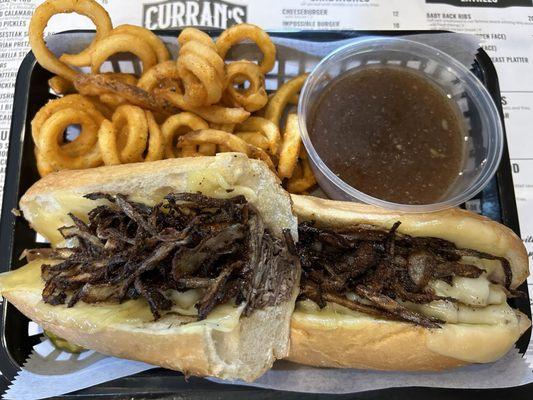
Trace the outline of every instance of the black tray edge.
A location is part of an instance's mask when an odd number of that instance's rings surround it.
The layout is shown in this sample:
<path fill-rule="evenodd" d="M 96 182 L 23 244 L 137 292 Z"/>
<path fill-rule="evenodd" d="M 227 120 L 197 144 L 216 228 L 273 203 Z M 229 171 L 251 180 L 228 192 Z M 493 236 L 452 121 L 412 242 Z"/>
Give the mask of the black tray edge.
<path fill-rule="evenodd" d="M 15 91 L 9 139 L 9 150 L 7 156 L 7 161 L 0 221 L 0 272 L 5 272 L 10 270 L 12 258 L 13 246 L 15 235 L 13 235 L 15 221 L 17 217 L 12 211 L 18 207 L 19 191 L 19 183 L 21 171 L 22 151 L 21 143 L 25 130 L 27 107 L 27 99 L 16 95 L 19 93 L 27 93 L 29 89 L 30 78 L 36 59 L 31 51 L 23 59 L 16 77 Z M 8 303 L 4 298 L 0 315 L 0 331 L 1 335 L 0 362 L 3 380 L 10 381 L 21 367 L 15 362 L 7 348 L 5 340 L 5 319 L 8 307 Z M 14 152 L 12 143 L 18 143 Z"/>

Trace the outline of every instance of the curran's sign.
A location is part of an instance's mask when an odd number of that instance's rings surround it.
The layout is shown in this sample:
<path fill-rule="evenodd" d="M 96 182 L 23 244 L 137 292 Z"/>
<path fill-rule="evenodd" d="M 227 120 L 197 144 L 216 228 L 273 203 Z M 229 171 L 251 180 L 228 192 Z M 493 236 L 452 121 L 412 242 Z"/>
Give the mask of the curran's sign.
<path fill-rule="evenodd" d="M 143 26 L 149 29 L 173 29 L 188 26 L 195 26 L 207 28 L 219 28 L 224 29 L 232 25 L 247 21 L 247 7 L 220 0 L 203 1 L 187 0 L 167 0 L 167 1 L 145 4 L 143 6 Z"/>

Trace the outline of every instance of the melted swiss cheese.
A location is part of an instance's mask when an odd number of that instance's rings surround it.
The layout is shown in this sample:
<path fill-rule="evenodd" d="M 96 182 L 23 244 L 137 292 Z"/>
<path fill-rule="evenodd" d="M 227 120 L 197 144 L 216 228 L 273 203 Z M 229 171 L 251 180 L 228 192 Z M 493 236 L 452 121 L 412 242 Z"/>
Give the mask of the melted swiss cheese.
<path fill-rule="evenodd" d="M 194 305 L 200 294 L 195 289 L 182 293 L 174 292 L 172 296 L 176 304 L 172 309 L 170 313 L 154 323 L 148 304 L 144 299 L 128 300 L 121 304 L 110 303 L 88 304 L 80 301 L 73 308 L 68 308 L 64 305 L 53 306 L 45 303 L 41 300 L 41 295 L 44 284 L 41 278 L 40 267 L 44 262 L 49 263 L 55 261 L 45 260 L 35 260 L 16 270 L 0 274 L 0 292 L 4 294 L 15 291 L 22 291 L 31 292 L 38 300 L 34 306 L 40 310 L 45 319 L 51 319 L 60 318 L 88 332 L 94 332 L 116 324 L 127 324 L 143 328 L 148 322 L 147 328 L 154 324 L 175 328 L 185 331 L 201 329 L 207 326 L 216 330 L 228 332 L 234 329 L 238 323 L 245 305 L 237 306 L 230 303 L 217 306 L 205 320 L 189 322 L 182 325 L 175 314 L 192 316 L 197 315 Z"/>

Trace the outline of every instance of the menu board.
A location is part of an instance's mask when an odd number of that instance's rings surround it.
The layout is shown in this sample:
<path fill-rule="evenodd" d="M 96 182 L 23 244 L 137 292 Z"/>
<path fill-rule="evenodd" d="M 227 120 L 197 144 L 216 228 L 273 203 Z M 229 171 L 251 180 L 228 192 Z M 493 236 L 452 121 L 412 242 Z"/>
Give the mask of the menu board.
<path fill-rule="evenodd" d="M 495 65 L 499 76 L 511 162 L 522 236 L 531 257 L 533 253 L 533 139 L 530 122 L 533 118 L 533 0 L 527 0 L 271 0 L 267 1 L 221 0 L 165 0 L 159 1 L 101 0 L 100 2 L 109 12 L 115 25 L 126 23 L 142 25 L 150 29 L 178 29 L 184 26 L 192 26 L 224 28 L 240 22 L 251 22 L 269 30 L 445 30 L 476 35 Z M 42 2 L 33 0 L 0 0 L 0 108 L 0 183 L 4 177 L 16 75 L 21 62 L 29 50 L 27 39 L 28 24 L 34 8 Z M 71 14 L 52 17 L 47 33 L 75 29 L 94 29 L 91 20 Z M 533 293 L 533 278 L 529 278 L 530 293 Z"/>
<path fill-rule="evenodd" d="M 530 269 L 533 252 L 533 139 L 529 122 L 533 116 L 533 41 L 533 2 L 521 0 L 496 1 L 434 0 L 426 0 L 426 18 L 429 28 L 462 32 L 476 35 L 480 40 L 481 45 L 491 58 L 498 73 L 506 131 L 513 175 L 513 179 L 522 237 L 528 250 L 530 261 Z M 533 277 L 529 276 L 528 283 L 532 309 Z M 530 348 L 530 362 L 533 362 L 533 355 Z"/>

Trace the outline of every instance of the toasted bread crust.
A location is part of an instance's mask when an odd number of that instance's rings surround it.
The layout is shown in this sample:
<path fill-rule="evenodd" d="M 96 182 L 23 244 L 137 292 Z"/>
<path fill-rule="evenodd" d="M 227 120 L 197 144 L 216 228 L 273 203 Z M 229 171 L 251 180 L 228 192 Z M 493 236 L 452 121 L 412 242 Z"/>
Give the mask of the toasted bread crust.
<path fill-rule="evenodd" d="M 298 311 L 293 314 L 291 325 L 291 344 L 289 360 L 308 365 L 323 367 L 413 371 L 437 371 L 461 366 L 474 362 L 492 362 L 504 355 L 531 325 L 527 316 L 515 310 L 518 323 L 512 326 L 504 326 L 474 325 L 466 329 L 462 335 L 455 337 L 453 332 L 454 326 L 445 326 L 440 330 L 431 330 L 403 322 L 369 319 L 353 321 L 350 316 L 330 318 L 311 315 Z M 435 341 L 433 335 L 449 335 L 455 349 L 451 351 L 442 345 L 439 336 Z M 459 354 L 460 358 L 449 356 Z"/>
<path fill-rule="evenodd" d="M 259 331 L 264 324 L 276 325 L 280 320 L 289 320 L 292 309 L 290 301 L 279 307 L 268 307 L 249 317 L 243 317 L 232 331 L 217 330 L 208 325 L 192 330 L 182 330 L 177 327 L 182 323 L 179 316 L 165 320 L 165 324 L 177 326 L 173 329 L 166 329 L 157 323 L 147 323 L 141 326 L 135 326 L 127 323 L 113 324 L 94 330 L 81 329 L 83 322 L 73 317 L 68 308 L 43 304 L 39 291 L 17 290 L 4 293 L 3 296 L 24 314 L 47 330 L 73 343 L 108 355 L 141 361 L 197 376 L 213 376 L 225 379 L 242 379 L 248 381 L 255 380 L 267 370 L 275 359 L 285 357 L 288 349 L 281 342 L 288 329 L 280 328 L 279 332 L 267 333 L 277 335 L 279 341 L 262 360 L 262 365 L 243 363 L 233 364 L 225 362 L 232 359 L 233 354 L 226 354 L 227 343 L 237 344 L 236 350 L 251 352 L 265 349 L 259 341 L 254 346 L 246 349 L 239 348 L 243 341 L 250 341 L 248 329 Z"/>
<path fill-rule="evenodd" d="M 151 162 L 98 167 L 84 170 L 65 170 L 47 175 L 30 187 L 22 197 L 19 204 L 24 216 L 35 230 L 45 236 L 36 220 L 36 215 L 40 213 L 52 213 L 59 209 L 73 208 L 77 205 L 58 203 L 59 196 L 65 193 L 78 195 L 80 202 L 83 194 L 99 191 L 129 195 L 134 199 L 140 195 L 152 197 L 158 201 L 169 192 L 190 191 L 189 185 L 191 177 L 205 172 L 218 173 L 222 178 L 214 182 L 210 181 L 202 182 L 194 189 L 215 197 L 230 197 L 239 192 L 235 188 L 247 188 L 245 195 L 250 202 L 256 206 L 263 217 L 267 226 L 276 234 L 281 235 L 281 229 L 289 228 L 297 239 L 297 224 L 292 212 L 290 196 L 282 187 L 278 177 L 261 161 L 249 159 L 242 153 L 220 153 L 215 156 L 178 158 Z M 219 190 L 217 194 L 212 193 L 214 185 Z"/>
<path fill-rule="evenodd" d="M 299 268 L 296 264 L 295 285 L 290 299 L 282 304 L 253 311 L 249 316 L 242 316 L 230 331 L 206 322 L 189 328 L 180 316 L 166 316 L 160 321 L 147 322 L 139 326 L 130 322 L 106 323 L 96 329 L 87 329 L 83 316 L 76 312 L 76 307 L 51 306 L 41 300 L 42 287 L 20 290 L 1 286 L 5 282 L 0 275 L 0 289 L 4 297 L 30 318 L 48 330 L 71 342 L 109 355 L 138 360 L 200 376 L 212 376 L 228 379 L 254 380 L 270 368 L 275 360 L 288 355 L 290 319 L 298 292 Z M 20 202 L 21 210 L 34 229 L 57 244 L 57 228 L 69 222 L 68 212 L 82 216 L 96 206 L 92 201 L 83 198 L 84 194 L 95 192 L 119 193 L 130 196 L 132 200 L 160 202 L 167 193 L 198 191 L 212 197 L 231 197 L 242 193 L 255 207 L 272 233 L 281 236 L 284 229 L 290 229 L 297 239 L 297 224 L 290 197 L 283 189 L 278 178 L 261 161 L 248 159 L 244 154 L 224 153 L 213 157 L 181 158 L 145 163 L 119 165 L 76 171 L 63 171 L 48 175 L 36 183 L 25 193 Z M 106 304 L 98 304 L 100 310 L 106 311 Z"/>
<path fill-rule="evenodd" d="M 294 315 L 291 326 L 291 349 L 289 359 L 294 362 L 323 367 L 416 371 L 449 369 L 467 364 L 466 362 L 438 354 L 428 349 L 424 342 L 428 330 L 405 323 L 395 322 L 385 323 L 374 321 L 366 321 L 356 325 L 346 326 L 341 324 L 333 329 L 326 329 L 304 315 Z"/>
<path fill-rule="evenodd" d="M 291 319 L 291 346 L 289 360 L 315 366 L 387 370 L 432 371 L 456 367 L 473 362 L 490 362 L 506 353 L 531 323 L 525 315 L 517 311 L 517 325 L 502 328 L 495 331 L 490 325 L 469 326 L 463 335 L 453 336 L 453 332 L 449 333 L 452 345 L 460 345 L 464 351 L 448 351 L 443 341 L 430 341 L 437 332 L 407 323 L 366 318 L 355 320 L 349 315 L 335 315 L 312 314 L 296 309 Z M 513 272 L 512 288 L 516 288 L 528 275 L 528 258 L 522 241 L 510 229 L 487 218 L 459 209 L 453 209 L 427 214 L 410 214 L 392 211 L 362 204 L 334 201 L 307 196 L 292 195 L 293 206 L 300 222 L 305 220 L 314 221 L 318 226 L 344 228 L 359 224 L 373 225 L 387 230 L 397 221 L 401 221 L 399 232 L 415 236 L 428 236 L 446 239 L 460 247 L 469 248 L 508 258 Z M 437 335 L 447 330 L 452 331 L 455 324 L 447 324 Z"/>

